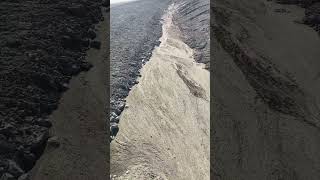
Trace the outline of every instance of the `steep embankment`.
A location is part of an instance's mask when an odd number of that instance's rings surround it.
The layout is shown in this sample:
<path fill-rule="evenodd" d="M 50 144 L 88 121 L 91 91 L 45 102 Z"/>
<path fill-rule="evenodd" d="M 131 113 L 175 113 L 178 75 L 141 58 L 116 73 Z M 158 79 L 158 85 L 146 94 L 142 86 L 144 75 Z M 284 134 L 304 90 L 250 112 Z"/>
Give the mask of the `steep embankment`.
<path fill-rule="evenodd" d="M 197 62 L 205 64 L 207 69 L 210 69 L 210 32 L 209 28 L 210 14 L 210 0 L 175 0 L 175 2 L 180 4 L 174 16 L 174 21 L 177 26 L 180 30 L 183 36 L 182 37 L 183 41 L 191 48 L 194 50 L 194 56 Z"/>
<path fill-rule="evenodd" d="M 46 142 L 49 137 L 49 129 L 52 125 L 51 121 L 46 117 L 58 108 L 59 100 L 63 92 L 69 88 L 69 81 L 71 77 L 78 74 L 83 71 L 88 71 L 92 66 L 85 58 L 85 53 L 89 46 L 98 47 L 99 43 L 91 40 L 96 36 L 94 29 L 94 24 L 98 23 L 102 18 L 101 9 L 101 2 L 98 0 L 93 0 L 83 1 L 79 0 L 65 1 L 53 0 L 49 1 L 43 0 L 32 0 L 28 1 L 18 0 L 13 1 L 9 0 L 1 0 L 0 6 L 0 95 L 0 177 L 7 178 L 17 178 L 31 169 L 44 150 Z"/>
<path fill-rule="evenodd" d="M 240 1 L 230 0 L 217 0 L 212 6 L 213 18 L 211 23 L 213 38 L 211 46 L 213 50 L 213 98 L 212 139 L 212 169 L 212 173 L 215 179 L 281 179 L 288 180 L 297 179 L 301 180 L 308 179 L 316 180 L 320 177 L 319 168 L 320 158 L 319 154 L 320 146 L 318 139 L 320 138 L 319 105 L 320 96 L 319 75 L 320 39 L 318 35 L 312 28 L 299 23 L 304 16 L 304 10 L 298 6 L 277 4 L 273 2 L 260 0 L 256 1 L 244 0 Z"/>
<path fill-rule="evenodd" d="M 210 90 L 209 71 L 205 70 L 203 64 L 196 63 L 194 57 L 194 50 L 192 49 L 182 41 L 181 33 L 172 21 L 172 16 L 177 10 L 178 5 L 171 5 L 163 21 L 163 32 L 160 46 L 155 48 L 150 59 L 142 69 L 138 84 L 133 87 L 126 100 L 128 107 L 124 109 L 119 126 L 120 130 L 115 140 L 111 144 L 111 172 L 113 179 L 209 179 L 209 148 Z"/>
<path fill-rule="evenodd" d="M 110 69 L 111 73 L 110 82 L 111 90 L 110 109 L 111 107 L 110 120 L 111 123 L 119 123 L 119 117 L 125 105 L 125 100 L 131 88 L 137 83 L 136 80 L 140 73 L 139 71 L 144 63 L 149 59 L 150 59 L 151 53 L 155 46 L 159 44 L 159 39 L 161 36 L 161 24 L 160 19 L 168 5 L 169 0 L 142 0 L 138 1 L 130 2 L 122 4 L 116 4 L 111 6 L 111 15 L 110 42 L 111 50 L 110 48 L 111 65 Z"/>

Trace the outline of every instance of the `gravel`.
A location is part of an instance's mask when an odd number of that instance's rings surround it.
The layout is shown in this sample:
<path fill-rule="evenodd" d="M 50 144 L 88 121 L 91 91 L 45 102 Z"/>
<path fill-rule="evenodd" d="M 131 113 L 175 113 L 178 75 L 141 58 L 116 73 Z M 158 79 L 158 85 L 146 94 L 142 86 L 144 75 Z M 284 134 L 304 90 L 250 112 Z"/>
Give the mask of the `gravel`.
<path fill-rule="evenodd" d="M 159 39 L 162 35 L 161 28 L 161 18 L 169 4 L 170 0 L 165 0 L 161 1 L 155 0 L 143 0 L 117 5 L 111 5 L 111 12 L 110 47 L 111 45 L 110 53 L 111 59 L 110 63 L 111 77 L 111 81 L 110 118 L 110 122 L 118 122 L 117 118 L 121 113 L 125 106 L 125 98 L 127 97 L 130 90 L 137 82 L 136 80 L 140 73 L 139 71 L 151 56 L 151 53 L 155 46 L 160 44 Z"/>
<path fill-rule="evenodd" d="M 51 122 L 47 120 L 47 116 L 57 108 L 59 99 L 64 91 L 68 89 L 68 83 L 72 76 L 77 74 L 82 71 L 86 71 L 90 69 L 91 65 L 84 60 L 85 52 L 88 49 L 89 43 L 94 36 L 94 24 L 99 22 L 102 17 L 100 8 L 102 3 L 98 0 L 90 0 L 86 1 L 78 0 L 65 1 L 53 0 L 31 0 L 27 1 L 19 0 L 1 0 L 0 5 L 0 83 L 0 143 L 0 178 L 8 179 L 12 176 L 17 179 L 32 168 L 37 160 L 41 155 L 46 145 L 47 140 L 49 136 L 48 130 L 51 126 Z M 94 47 L 98 47 L 96 42 Z"/>

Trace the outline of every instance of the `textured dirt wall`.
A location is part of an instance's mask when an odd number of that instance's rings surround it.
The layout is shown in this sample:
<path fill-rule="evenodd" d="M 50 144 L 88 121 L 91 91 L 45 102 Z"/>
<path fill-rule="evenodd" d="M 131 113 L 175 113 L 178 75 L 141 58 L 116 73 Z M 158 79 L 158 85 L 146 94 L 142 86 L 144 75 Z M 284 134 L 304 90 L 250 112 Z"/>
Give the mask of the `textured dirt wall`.
<path fill-rule="evenodd" d="M 206 64 L 206 68 L 209 69 L 210 67 L 210 32 L 209 28 L 210 22 L 210 0 L 188 0 L 180 1 L 182 0 L 177 0 L 173 2 L 175 2 L 178 6 L 177 12 L 174 17 L 175 24 L 178 26 L 182 33 L 182 37 L 185 43 L 189 45 L 195 52 L 194 56 L 197 62 Z"/>
<path fill-rule="evenodd" d="M 212 108 L 213 116 L 211 120 L 211 152 L 212 176 L 216 179 L 232 180 L 253 179 L 265 179 L 302 180 L 306 179 L 315 180 L 320 177 L 318 170 L 320 157 L 318 153 L 320 146 L 318 142 L 319 136 L 319 104 L 318 67 L 320 40 L 317 32 L 313 29 L 298 22 L 303 19 L 305 11 L 300 6 L 278 4 L 274 2 L 261 0 L 257 1 L 243 0 L 239 1 L 229 0 L 217 0 L 211 6 L 212 14 L 211 25 L 213 36 L 211 43 L 212 51 L 212 98 L 213 104 Z"/>

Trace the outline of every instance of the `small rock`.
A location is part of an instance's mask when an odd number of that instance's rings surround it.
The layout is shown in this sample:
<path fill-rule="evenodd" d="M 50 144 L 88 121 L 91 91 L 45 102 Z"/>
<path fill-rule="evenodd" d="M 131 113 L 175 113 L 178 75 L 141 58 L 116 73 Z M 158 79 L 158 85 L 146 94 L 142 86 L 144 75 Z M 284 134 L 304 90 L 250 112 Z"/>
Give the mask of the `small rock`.
<path fill-rule="evenodd" d="M 50 120 L 48 119 L 46 119 L 38 118 L 35 123 L 36 124 L 40 126 L 47 127 L 48 128 L 52 127 L 52 124 Z"/>
<path fill-rule="evenodd" d="M 119 123 L 119 119 L 120 121 L 119 116 L 114 116 L 116 117 L 111 117 L 110 120 L 110 122 L 117 123 Z"/>
<path fill-rule="evenodd" d="M 72 69 L 76 71 L 80 70 L 79 69 L 79 66 L 74 64 L 74 65 L 71 66 Z"/>
<path fill-rule="evenodd" d="M 28 142 L 30 146 L 30 150 L 33 152 L 35 152 L 39 151 L 39 149 L 43 148 L 49 137 L 49 132 L 46 128 L 42 127 L 47 130 L 39 131 L 33 131 L 32 134 L 32 138 L 30 138 L 29 142 Z"/>
<path fill-rule="evenodd" d="M 62 83 L 61 86 L 60 90 L 61 89 L 63 91 L 67 90 L 68 88 L 69 90 L 69 86 L 68 83 Z"/>
<path fill-rule="evenodd" d="M 110 127 L 110 136 L 114 138 L 117 134 L 119 130 L 119 128 L 117 124 L 112 124 Z"/>
<path fill-rule="evenodd" d="M 52 136 L 54 137 L 49 138 L 47 142 L 48 146 L 55 147 L 56 148 L 60 146 L 60 142 L 57 136 Z"/>
<path fill-rule="evenodd" d="M 117 116 L 115 112 L 111 112 L 110 116 L 113 117 L 117 117 Z"/>
<path fill-rule="evenodd" d="M 91 41 L 90 46 L 91 48 L 100 49 L 101 47 L 101 42 L 97 41 Z"/>
<path fill-rule="evenodd" d="M 64 48 L 75 49 L 77 49 L 83 46 L 82 40 L 83 41 L 80 36 L 70 36 L 66 35 L 61 38 L 62 44 Z"/>
<path fill-rule="evenodd" d="M 125 106 L 125 102 L 120 101 L 116 106 L 117 109 L 121 112 L 122 112 Z M 128 89 L 130 89 L 129 87 Z"/>
<path fill-rule="evenodd" d="M 86 35 L 86 37 L 90 38 L 91 39 L 97 38 L 96 37 L 96 32 L 94 30 L 90 29 L 89 29 Z"/>
<path fill-rule="evenodd" d="M 81 73 L 80 66 L 75 64 L 70 65 L 72 64 L 65 64 L 62 68 L 63 73 L 67 75 L 75 75 L 79 73 L 80 71 Z"/>
<path fill-rule="evenodd" d="M 23 121 L 30 123 L 32 123 L 34 121 L 34 117 L 30 116 L 25 117 L 25 120 Z"/>
<path fill-rule="evenodd" d="M 82 46 L 85 47 L 89 47 L 90 41 L 89 39 L 82 39 L 81 42 Z"/>
<path fill-rule="evenodd" d="M 91 63 L 84 61 L 82 61 L 80 65 L 81 70 L 86 71 L 90 70 L 93 66 Z"/>

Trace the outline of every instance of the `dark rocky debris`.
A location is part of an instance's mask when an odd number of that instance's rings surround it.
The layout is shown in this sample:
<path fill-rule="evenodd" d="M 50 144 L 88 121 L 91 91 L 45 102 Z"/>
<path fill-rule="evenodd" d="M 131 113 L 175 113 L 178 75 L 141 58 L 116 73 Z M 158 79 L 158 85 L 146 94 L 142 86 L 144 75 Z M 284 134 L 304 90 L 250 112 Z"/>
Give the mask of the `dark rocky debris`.
<path fill-rule="evenodd" d="M 117 134 L 119 130 L 118 124 L 116 123 L 111 123 L 110 126 L 110 142 L 114 139 Z"/>
<path fill-rule="evenodd" d="M 140 75 L 139 71 L 146 62 L 150 59 L 153 49 L 160 44 L 159 39 L 162 34 L 162 28 L 161 19 L 170 2 L 169 0 L 140 0 L 115 6 L 111 6 L 112 10 L 111 15 L 113 18 L 111 22 L 110 43 L 111 48 L 110 51 L 110 66 L 111 71 L 110 84 L 111 91 L 110 104 L 110 115 L 109 119 L 111 123 L 119 123 L 119 117 L 125 106 L 125 100 L 131 88 L 137 83 L 137 79 Z"/>
<path fill-rule="evenodd" d="M 100 49 L 101 45 L 101 42 L 97 41 L 91 41 L 90 46 L 91 48 Z"/>
<path fill-rule="evenodd" d="M 49 138 L 49 133 L 48 129 L 52 126 L 51 122 L 47 119 L 48 115 L 58 107 L 58 102 L 63 92 L 68 89 L 68 83 L 72 76 L 84 71 L 88 71 L 93 65 L 85 61 L 85 53 L 89 46 L 98 47 L 98 42 L 89 43 L 96 37 L 94 30 L 94 24 L 99 22 L 102 18 L 101 7 L 102 4 L 100 0 L 72 0 L 68 1 L 52 0 L 31 0 L 27 1 L 19 0 L 1 0 L 0 5 L 0 116 L 0 180 L 15 179 L 24 180 L 28 179 L 27 173 L 34 165 L 43 152 Z M 50 144 L 58 144 L 50 141 Z"/>

